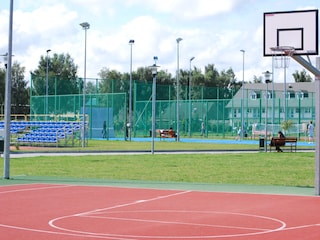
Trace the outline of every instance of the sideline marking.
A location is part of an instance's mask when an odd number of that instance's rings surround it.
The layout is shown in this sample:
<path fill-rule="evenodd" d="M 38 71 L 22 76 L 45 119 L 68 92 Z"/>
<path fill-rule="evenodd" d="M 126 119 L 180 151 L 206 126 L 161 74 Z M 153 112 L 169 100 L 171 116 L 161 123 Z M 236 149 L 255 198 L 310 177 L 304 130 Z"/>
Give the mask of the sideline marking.
<path fill-rule="evenodd" d="M 44 186 L 42 187 L 37 187 L 29 188 L 19 189 L 3 191 L 0 191 L 0 194 L 11 193 L 16 192 L 33 191 L 42 190 L 58 188 L 62 188 L 75 187 L 71 185 L 56 185 L 52 186 L 49 185 L 45 187 Z M 10 186 L 14 186 L 16 185 L 12 185 Z"/>
<path fill-rule="evenodd" d="M 31 228 L 21 227 L 9 225 L 3 224 L 0 223 L 0 227 L 15 229 L 24 231 L 41 233 L 45 233 L 58 235 L 62 235 L 79 237 L 98 238 L 104 239 L 123 240 L 135 240 L 131 238 L 122 238 L 124 237 L 119 238 L 104 236 L 95 236 L 83 234 L 75 233 L 61 232 L 46 230 Z"/>

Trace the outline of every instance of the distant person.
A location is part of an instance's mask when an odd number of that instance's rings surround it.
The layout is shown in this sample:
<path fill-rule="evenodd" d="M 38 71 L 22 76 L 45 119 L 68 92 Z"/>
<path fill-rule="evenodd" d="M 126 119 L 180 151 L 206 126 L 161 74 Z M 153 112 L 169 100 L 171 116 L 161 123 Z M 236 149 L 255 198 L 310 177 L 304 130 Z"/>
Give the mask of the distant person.
<path fill-rule="evenodd" d="M 237 132 L 237 140 L 240 141 L 241 139 L 241 137 L 242 131 L 240 126 Z"/>
<path fill-rule="evenodd" d="M 205 134 L 205 125 L 204 120 L 201 125 L 201 136 L 204 136 Z"/>
<path fill-rule="evenodd" d="M 308 138 L 309 144 L 313 142 L 314 132 L 314 126 L 312 121 L 310 121 L 310 123 L 308 125 L 308 130 L 307 128 L 308 132 Z"/>
<path fill-rule="evenodd" d="M 103 122 L 102 134 L 102 138 L 106 138 L 106 127 L 107 129 L 106 121 Z"/>

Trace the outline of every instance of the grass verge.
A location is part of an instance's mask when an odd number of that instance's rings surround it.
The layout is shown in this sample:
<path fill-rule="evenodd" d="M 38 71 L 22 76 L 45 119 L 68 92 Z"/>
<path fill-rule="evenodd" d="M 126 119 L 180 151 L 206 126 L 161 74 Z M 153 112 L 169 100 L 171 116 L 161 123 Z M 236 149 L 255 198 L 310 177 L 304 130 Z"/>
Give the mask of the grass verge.
<path fill-rule="evenodd" d="M 104 179 L 127 180 L 165 181 L 176 182 L 239 184 L 312 187 L 314 186 L 314 153 L 299 152 L 293 153 L 274 153 L 257 152 L 253 153 L 200 154 L 168 154 L 116 155 L 78 156 L 66 156 L 62 157 L 46 156 L 41 156 L 29 158 L 11 158 L 11 176 L 25 175 L 30 176 L 63 177 Z M 3 165 L 0 165 L 0 171 L 3 171 Z"/>

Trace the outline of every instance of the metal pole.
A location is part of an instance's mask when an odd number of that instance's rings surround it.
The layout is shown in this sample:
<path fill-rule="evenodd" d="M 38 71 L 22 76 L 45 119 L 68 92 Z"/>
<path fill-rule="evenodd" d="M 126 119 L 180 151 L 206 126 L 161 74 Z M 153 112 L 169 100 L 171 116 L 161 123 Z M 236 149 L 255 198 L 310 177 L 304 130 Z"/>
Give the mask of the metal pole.
<path fill-rule="evenodd" d="M 177 45 L 177 71 L 176 75 L 177 87 L 176 86 L 177 91 L 177 95 L 176 99 L 177 101 L 176 111 L 177 113 L 176 118 L 177 124 L 176 122 L 177 141 L 180 141 L 180 137 L 179 122 L 179 104 L 180 86 L 180 80 L 179 75 L 180 77 L 179 60 L 179 42 L 183 40 L 182 38 L 178 38 L 176 39 Z"/>
<path fill-rule="evenodd" d="M 130 40 L 129 42 L 130 46 L 130 77 L 129 94 L 129 127 L 128 131 L 129 129 L 128 135 L 129 133 L 129 141 L 131 141 L 132 131 L 133 127 L 132 129 L 132 45 L 134 44 L 134 40 Z"/>
<path fill-rule="evenodd" d="M 10 176 L 10 132 L 11 110 L 11 74 L 12 62 L 12 39 L 13 17 L 13 0 L 11 0 L 10 3 L 9 27 L 8 47 L 7 66 L 6 76 L 5 95 L 5 126 L 4 133 L 5 131 L 4 146 L 4 178 L 9 180 Z"/>
<path fill-rule="evenodd" d="M 274 109 L 275 111 L 275 99 L 274 84 L 274 74 L 272 74 L 272 137 L 274 133 L 275 112 Z M 274 57 L 272 57 L 272 73 L 274 73 Z"/>
<path fill-rule="evenodd" d="M 188 129 L 189 137 L 191 137 L 191 129 L 192 111 L 191 97 L 192 93 L 192 78 L 191 69 L 191 65 L 192 59 L 193 61 L 195 57 L 191 57 L 193 58 L 190 58 L 190 62 L 189 75 L 189 116 Z"/>
<path fill-rule="evenodd" d="M 284 67 L 284 120 L 286 123 L 287 119 L 287 94 L 286 79 L 286 63 L 285 61 L 287 60 L 285 59 L 286 57 L 285 55 L 284 60 L 284 65 L 285 63 Z"/>
<path fill-rule="evenodd" d="M 266 91 L 266 96 L 265 100 L 266 102 L 265 107 L 266 105 L 265 114 L 265 152 L 267 152 L 267 141 L 268 133 L 267 129 L 268 125 L 268 83 L 270 82 L 266 81 L 267 86 Z"/>
<path fill-rule="evenodd" d="M 242 73 L 243 71 L 242 82 L 242 90 L 241 107 L 241 138 L 243 141 L 244 135 L 244 64 L 245 54 L 245 50 L 239 50 L 242 52 L 243 58 Z"/>
<path fill-rule="evenodd" d="M 86 22 L 80 24 L 85 32 L 85 41 L 84 58 L 84 72 L 83 89 L 83 118 L 82 135 L 82 145 L 83 149 L 85 146 L 85 142 L 86 126 L 86 113 L 85 115 L 86 108 L 85 103 L 86 105 L 86 61 L 87 43 L 87 31 L 90 27 L 90 24 Z"/>
<path fill-rule="evenodd" d="M 318 197 L 320 194 L 320 152 L 319 148 L 320 140 L 320 135 L 315 133 L 316 137 L 315 157 L 315 193 Z M 315 125 L 318 129 L 320 126 L 320 103 L 319 105 L 320 97 L 320 74 L 317 74 L 315 78 L 316 101 L 315 107 L 316 113 L 316 125 Z M 319 71 L 320 69 L 320 57 L 317 57 L 316 60 L 316 66 Z"/>
<path fill-rule="evenodd" d="M 153 74 L 153 82 L 152 99 L 152 150 L 152 154 L 154 154 L 154 147 L 155 131 L 155 119 L 156 103 L 156 74 Z"/>
<path fill-rule="evenodd" d="M 156 83 L 157 67 L 156 62 L 158 59 L 155 55 L 154 57 L 155 63 L 151 66 L 153 79 L 152 97 L 152 130 L 151 134 L 152 140 L 151 149 L 151 153 L 154 154 L 154 141 L 156 133 Z"/>
<path fill-rule="evenodd" d="M 46 116 L 46 120 L 48 120 L 48 111 L 49 113 L 48 108 L 48 88 L 49 90 L 48 83 L 48 74 L 49 62 L 48 55 L 51 50 L 49 49 L 45 52 L 47 53 L 46 60 L 46 114 L 45 112 Z"/>

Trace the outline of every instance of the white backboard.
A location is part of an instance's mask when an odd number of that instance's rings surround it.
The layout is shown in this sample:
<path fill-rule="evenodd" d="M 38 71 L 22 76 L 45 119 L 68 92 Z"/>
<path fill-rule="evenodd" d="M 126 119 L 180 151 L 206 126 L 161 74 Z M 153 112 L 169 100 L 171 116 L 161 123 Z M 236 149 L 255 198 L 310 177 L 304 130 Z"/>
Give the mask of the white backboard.
<path fill-rule="evenodd" d="M 264 56 L 272 56 L 284 54 L 281 52 L 275 52 L 270 49 L 281 46 L 292 47 L 295 49 L 294 55 L 318 55 L 318 10 L 305 10 L 303 11 L 272 12 L 264 13 L 264 37 L 263 35 L 264 43 Z"/>

